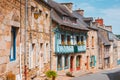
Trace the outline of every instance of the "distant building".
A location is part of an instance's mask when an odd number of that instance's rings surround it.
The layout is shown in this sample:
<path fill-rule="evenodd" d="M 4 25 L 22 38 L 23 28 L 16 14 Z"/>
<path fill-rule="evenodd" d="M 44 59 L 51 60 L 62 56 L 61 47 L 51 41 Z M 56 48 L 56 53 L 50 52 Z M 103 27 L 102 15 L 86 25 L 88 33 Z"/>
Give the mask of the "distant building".
<path fill-rule="evenodd" d="M 120 39 L 120 35 L 116 35 L 119 39 Z"/>
<path fill-rule="evenodd" d="M 98 27 L 98 39 L 99 53 L 99 68 L 106 69 L 107 68 L 111 68 L 115 67 L 116 64 L 117 66 L 117 58 L 118 52 L 114 51 L 117 50 L 118 46 L 117 48 L 117 43 L 115 42 L 119 40 L 112 32 L 112 26 L 105 26 L 104 23 L 103 19 L 96 19 L 95 21 L 99 24 L 97 25 Z"/>

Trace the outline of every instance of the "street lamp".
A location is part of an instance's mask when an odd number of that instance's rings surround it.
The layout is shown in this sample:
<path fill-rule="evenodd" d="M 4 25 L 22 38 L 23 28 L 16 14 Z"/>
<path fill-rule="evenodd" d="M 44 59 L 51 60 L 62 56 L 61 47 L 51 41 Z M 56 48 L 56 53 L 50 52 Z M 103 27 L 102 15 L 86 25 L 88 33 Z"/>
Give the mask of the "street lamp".
<path fill-rule="evenodd" d="M 37 19 L 38 19 L 42 12 L 42 11 L 37 9 L 37 6 L 36 9 L 34 13 L 34 18 Z"/>

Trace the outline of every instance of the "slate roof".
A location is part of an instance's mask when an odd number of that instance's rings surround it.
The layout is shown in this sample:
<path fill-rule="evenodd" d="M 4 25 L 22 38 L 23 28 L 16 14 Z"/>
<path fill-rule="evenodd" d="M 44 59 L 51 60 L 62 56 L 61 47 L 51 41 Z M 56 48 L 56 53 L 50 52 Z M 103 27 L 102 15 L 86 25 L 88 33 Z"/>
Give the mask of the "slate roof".
<path fill-rule="evenodd" d="M 86 18 L 79 14 L 78 12 L 74 11 L 73 10 L 73 14 L 78 18 L 78 24 L 82 26 L 86 27 L 90 29 L 98 30 L 98 28 L 94 25 L 93 24 L 91 28 L 87 23 L 85 23 L 84 20 L 85 19 L 89 20 L 87 19 L 92 20 L 93 20 L 92 17 L 90 17 Z"/>
<path fill-rule="evenodd" d="M 68 9 L 64 6 L 54 1 L 50 0 L 48 0 L 48 4 L 56 11 L 62 15 L 67 16 L 69 16 L 73 18 L 77 18 L 72 14 L 70 13 Z"/>
<path fill-rule="evenodd" d="M 72 28 L 81 29 L 79 30 L 84 30 L 88 31 L 89 29 L 83 25 L 77 24 L 79 23 L 73 24 L 73 23 L 70 19 L 68 22 L 64 22 L 62 18 L 62 16 L 67 16 L 71 18 L 77 19 L 76 16 L 75 16 L 64 6 L 51 0 L 48 0 L 48 4 L 54 9 L 51 11 L 51 18 L 56 22 L 60 24 L 58 25 L 62 25 L 67 26 Z"/>
<path fill-rule="evenodd" d="M 108 46 L 106 45 L 110 46 L 110 43 L 99 30 L 98 32 L 98 38 L 102 41 L 105 46 Z"/>
<path fill-rule="evenodd" d="M 36 0 L 36 2 L 43 4 L 49 9 L 51 9 L 51 7 L 46 1 L 42 0 Z"/>
<path fill-rule="evenodd" d="M 115 40 L 119 40 L 120 39 L 116 37 L 112 32 L 108 32 L 108 39 L 111 41 Z"/>

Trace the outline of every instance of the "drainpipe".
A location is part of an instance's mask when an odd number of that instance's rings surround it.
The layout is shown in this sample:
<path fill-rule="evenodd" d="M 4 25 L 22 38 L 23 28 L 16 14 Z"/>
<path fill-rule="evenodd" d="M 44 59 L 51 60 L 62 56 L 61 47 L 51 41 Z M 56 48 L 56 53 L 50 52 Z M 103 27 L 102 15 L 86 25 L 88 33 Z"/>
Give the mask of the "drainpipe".
<path fill-rule="evenodd" d="M 52 47 L 52 35 L 51 33 L 52 29 L 51 31 L 52 25 L 52 20 L 51 15 L 50 16 L 50 70 L 52 70 L 52 50 L 51 45 Z M 53 9 L 51 9 L 50 13 L 50 15 L 52 13 Z"/>
<path fill-rule="evenodd" d="M 25 80 L 27 80 L 27 47 L 26 49 L 27 45 L 27 42 L 26 44 L 27 40 L 27 29 L 28 19 L 27 21 L 28 15 L 27 16 L 28 12 L 28 0 L 25 0 L 25 32 L 24 39 L 25 37 L 24 50 L 24 62 L 25 68 L 24 66 L 25 72 L 24 70 Z"/>
<path fill-rule="evenodd" d="M 22 46 L 21 37 L 21 16 L 22 18 L 21 11 L 21 6 L 22 8 L 21 4 L 21 0 L 20 1 L 20 52 L 19 56 L 20 60 L 20 65 L 19 63 L 20 67 L 20 80 L 22 80 L 22 68 L 21 57 L 22 53 L 21 50 Z"/>

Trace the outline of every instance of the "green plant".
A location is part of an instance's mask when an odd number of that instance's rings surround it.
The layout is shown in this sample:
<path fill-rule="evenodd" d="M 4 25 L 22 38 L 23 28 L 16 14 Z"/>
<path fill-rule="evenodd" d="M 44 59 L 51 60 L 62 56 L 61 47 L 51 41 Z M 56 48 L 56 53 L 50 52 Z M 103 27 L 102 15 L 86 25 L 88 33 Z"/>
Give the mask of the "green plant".
<path fill-rule="evenodd" d="M 79 47 L 81 44 L 80 40 L 77 44 Z"/>
<path fill-rule="evenodd" d="M 67 71 L 66 76 L 73 77 L 74 77 L 72 74 L 72 72 L 68 72 Z"/>
<path fill-rule="evenodd" d="M 49 70 L 49 71 L 46 72 L 46 76 L 49 78 L 52 78 L 52 80 L 55 80 L 56 76 L 57 78 L 57 73 L 54 71 Z"/>

